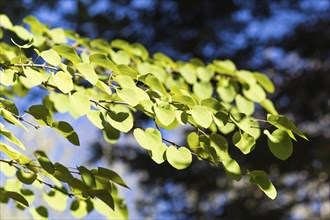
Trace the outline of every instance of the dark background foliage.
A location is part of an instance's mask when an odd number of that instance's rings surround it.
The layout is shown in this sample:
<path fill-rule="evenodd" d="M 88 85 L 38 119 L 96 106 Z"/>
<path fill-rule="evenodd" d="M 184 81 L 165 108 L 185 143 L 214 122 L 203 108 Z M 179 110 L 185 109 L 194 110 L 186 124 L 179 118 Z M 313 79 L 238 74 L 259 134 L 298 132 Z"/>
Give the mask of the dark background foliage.
<path fill-rule="evenodd" d="M 156 1 L 148 0 L 117 1 L 95 0 L 76 1 L 70 0 L 53 1 L 1 0 L 1 13 L 6 13 L 17 23 L 26 15 L 32 14 L 53 27 L 59 26 L 76 31 L 82 35 L 92 38 L 104 38 L 108 40 L 119 38 L 132 42 L 139 42 L 145 45 L 151 53 L 161 51 L 174 59 L 187 60 L 195 56 L 206 62 L 216 59 L 232 59 L 239 69 L 248 69 L 265 73 L 275 82 L 277 90 L 271 97 L 280 112 L 290 117 L 309 138 L 309 142 L 300 139 L 295 145 L 293 156 L 284 162 L 276 159 L 270 154 L 265 140 L 261 138 L 254 152 L 243 158 L 234 148 L 232 153 L 239 161 L 245 169 L 263 169 L 267 170 L 278 189 L 278 198 L 272 202 L 244 180 L 237 184 L 226 178 L 223 170 L 211 166 L 206 162 L 195 161 L 189 169 L 178 172 L 166 164 L 157 165 L 143 152 L 128 144 L 124 146 L 106 146 L 100 143 L 95 143 L 91 150 L 93 154 L 91 162 L 102 158 L 111 161 L 125 161 L 133 172 L 143 173 L 144 177 L 140 183 L 140 196 L 136 196 L 135 204 L 141 217 L 188 219 L 314 219 L 330 217 L 329 196 L 330 145 L 329 114 L 330 104 L 329 94 L 330 84 L 330 63 L 329 58 L 330 40 L 330 4 L 328 0 L 297 0 L 293 1 L 281 0 L 266 1 L 248 0 L 177 0 Z M 177 142 L 185 143 L 184 138 Z M 140 123 L 146 123 L 142 117 Z"/>

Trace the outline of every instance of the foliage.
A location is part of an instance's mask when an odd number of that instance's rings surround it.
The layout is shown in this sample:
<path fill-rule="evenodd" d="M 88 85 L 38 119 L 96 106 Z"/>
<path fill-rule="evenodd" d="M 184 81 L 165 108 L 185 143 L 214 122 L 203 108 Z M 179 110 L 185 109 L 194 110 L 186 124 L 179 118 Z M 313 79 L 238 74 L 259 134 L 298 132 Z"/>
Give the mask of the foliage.
<path fill-rule="evenodd" d="M 69 113 L 75 118 L 86 117 L 102 132 L 106 141 L 112 144 L 116 142 L 122 133 L 132 133 L 138 144 L 148 152 L 152 160 L 159 164 L 166 162 L 178 170 L 188 168 L 194 159 L 208 161 L 213 167 L 221 166 L 230 178 L 238 181 L 246 174 L 269 198 L 275 199 L 277 192 L 264 170 L 244 170 L 228 151 L 235 145 L 244 155 L 249 154 L 254 148 L 259 137 L 263 134 L 267 136 L 270 151 L 279 159 L 285 160 L 292 154 L 292 139 L 296 140 L 295 135 L 307 139 L 287 117 L 279 114 L 266 93 L 274 93 L 274 85 L 266 75 L 246 70 L 238 70 L 231 60 L 215 60 L 207 65 L 198 59 L 192 59 L 187 62 L 175 61 L 160 52 L 150 55 L 143 45 L 119 40 L 90 39 L 82 37 L 72 31 L 59 28 L 51 29 L 32 16 L 27 16 L 23 21 L 27 26 L 13 25 L 7 15 L 0 15 L 1 24 L 1 37 L 14 33 L 11 43 L 1 42 L 1 70 L 0 74 L 1 90 L 0 115 L 4 119 L 1 125 L 1 136 L 8 140 L 8 144 L 1 142 L 0 149 L 6 156 L 0 162 L 15 168 L 17 181 L 14 188 L 9 183 L 1 187 L 1 203 L 13 198 L 22 209 L 32 203 L 33 192 L 22 185 L 46 186 L 52 189 L 43 199 L 55 209 L 62 210 L 59 204 L 52 201 L 67 202 L 67 197 L 74 197 L 71 206 L 72 215 L 80 219 L 95 208 L 104 215 L 128 218 L 127 208 L 123 199 L 118 196 L 117 185 L 129 188 L 120 176 L 112 170 L 101 167 L 90 169 L 82 166 L 72 169 L 58 162 L 52 162 L 42 150 L 34 152 L 35 158 L 26 157 L 24 144 L 11 133 L 9 123 L 20 127 L 25 131 L 45 126 L 52 128 L 74 145 L 80 145 L 78 134 L 68 122 L 55 120 L 57 113 Z M 33 87 L 40 87 L 46 91 L 42 103 L 30 106 L 23 115 L 18 110 L 15 103 L 16 97 L 25 97 Z M 188 146 L 180 146 L 173 141 L 162 137 L 162 130 L 172 131 L 179 126 L 187 126 L 192 130 L 186 138 Z M 146 128 L 138 127 L 135 122 L 139 120 L 138 113 L 142 113 L 154 121 L 155 126 Z M 30 212 L 37 218 L 48 218 L 48 210 L 43 206 L 30 208 Z M 262 119 L 254 116 L 255 108 L 261 106 L 269 114 Z M 36 122 L 24 120 L 25 113 L 31 115 Z M 112 209 L 112 212 L 104 211 L 104 204 Z M 11 145 L 16 145 L 20 150 Z"/>

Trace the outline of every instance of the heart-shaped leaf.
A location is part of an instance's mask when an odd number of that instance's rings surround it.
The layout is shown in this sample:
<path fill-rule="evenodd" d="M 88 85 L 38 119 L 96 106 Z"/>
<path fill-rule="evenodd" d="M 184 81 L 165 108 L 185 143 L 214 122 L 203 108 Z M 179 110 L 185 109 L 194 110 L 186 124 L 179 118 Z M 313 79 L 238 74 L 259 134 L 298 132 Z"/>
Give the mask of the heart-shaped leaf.
<path fill-rule="evenodd" d="M 135 129 L 133 133 L 136 140 L 140 146 L 148 150 L 153 150 L 154 147 L 158 147 L 161 143 L 162 145 L 162 139 L 161 134 L 158 129 L 148 128 L 144 131 L 142 129 L 138 128 L 136 129 Z"/>
<path fill-rule="evenodd" d="M 192 161 L 192 157 L 191 153 L 187 148 L 183 147 L 178 148 L 178 149 L 173 146 L 169 146 L 166 151 L 166 157 L 168 162 L 175 168 L 179 170 L 187 168 L 191 163 Z"/>
<path fill-rule="evenodd" d="M 241 134 L 240 132 L 236 132 L 233 136 L 233 142 L 235 146 L 239 148 L 242 152 L 242 153 L 246 154 L 250 153 L 256 143 L 254 137 L 246 133 Z"/>
<path fill-rule="evenodd" d="M 270 150 L 274 156 L 282 160 L 285 160 L 290 157 L 293 151 L 293 148 L 292 141 L 288 134 L 284 130 L 278 129 L 271 134 L 270 134 L 268 130 L 265 130 L 264 133 L 268 138 L 268 145 Z"/>

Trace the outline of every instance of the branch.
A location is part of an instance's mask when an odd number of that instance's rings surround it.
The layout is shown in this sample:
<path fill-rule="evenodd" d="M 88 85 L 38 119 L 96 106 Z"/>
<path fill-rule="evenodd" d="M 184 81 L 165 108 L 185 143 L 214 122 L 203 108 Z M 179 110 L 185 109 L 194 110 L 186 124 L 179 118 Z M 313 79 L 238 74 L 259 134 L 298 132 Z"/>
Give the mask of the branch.
<path fill-rule="evenodd" d="M 58 71 L 59 69 L 55 67 L 46 65 L 44 64 L 39 64 L 30 63 L 26 64 L 9 64 L 8 66 L 24 67 L 35 67 L 45 69 L 49 69 L 53 70 Z"/>

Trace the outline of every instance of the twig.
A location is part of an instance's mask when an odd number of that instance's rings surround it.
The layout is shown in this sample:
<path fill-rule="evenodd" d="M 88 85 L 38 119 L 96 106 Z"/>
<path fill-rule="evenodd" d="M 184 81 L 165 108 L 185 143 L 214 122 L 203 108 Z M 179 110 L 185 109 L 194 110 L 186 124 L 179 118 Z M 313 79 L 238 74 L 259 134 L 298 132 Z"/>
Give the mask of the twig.
<path fill-rule="evenodd" d="M 8 66 L 24 67 L 36 67 L 45 69 L 49 69 L 53 70 L 58 71 L 59 69 L 55 67 L 43 64 L 36 64 L 32 63 L 29 63 L 25 64 L 9 64 Z"/>

